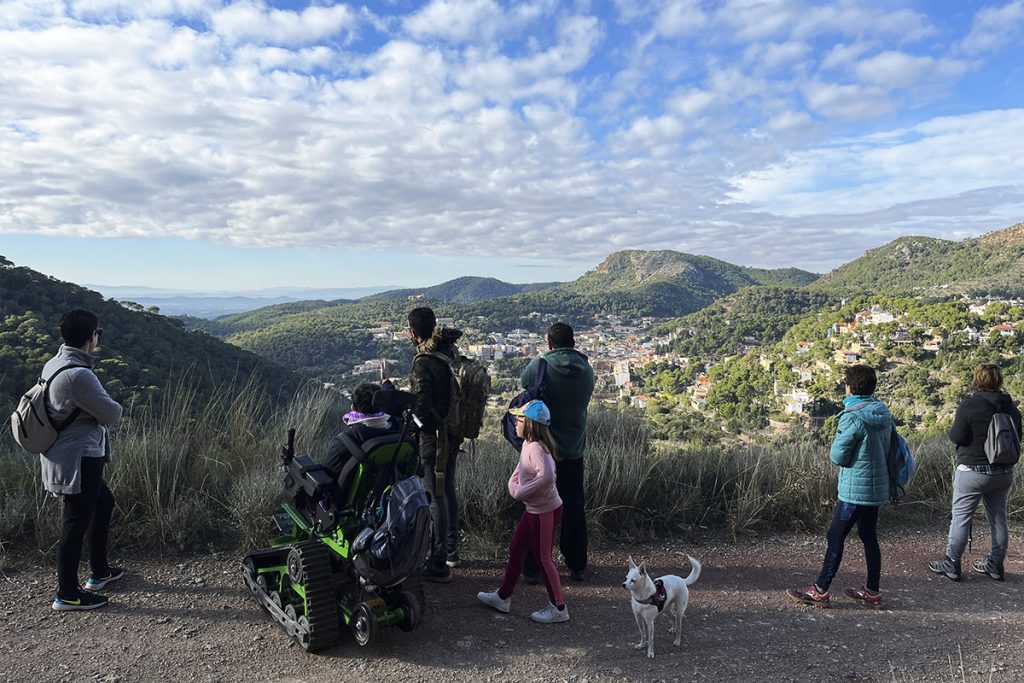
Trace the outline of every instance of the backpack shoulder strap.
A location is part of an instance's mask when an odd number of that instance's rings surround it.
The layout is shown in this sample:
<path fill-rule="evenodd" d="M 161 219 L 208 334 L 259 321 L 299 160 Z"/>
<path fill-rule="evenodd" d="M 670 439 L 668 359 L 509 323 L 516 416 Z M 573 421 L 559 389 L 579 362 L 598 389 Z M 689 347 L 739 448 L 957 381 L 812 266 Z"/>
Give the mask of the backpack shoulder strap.
<path fill-rule="evenodd" d="M 540 357 L 532 389 L 536 391 L 546 384 L 546 371 L 548 363 L 544 357 Z"/>
<path fill-rule="evenodd" d="M 45 382 L 44 395 L 44 403 L 49 405 L 49 394 L 50 386 L 53 381 L 58 375 L 67 370 L 74 368 L 88 368 L 88 366 L 75 364 L 68 364 L 55 371 Z M 76 406 L 70 415 L 60 424 L 55 426 L 58 433 L 64 430 L 74 422 L 82 412 L 81 408 Z"/>

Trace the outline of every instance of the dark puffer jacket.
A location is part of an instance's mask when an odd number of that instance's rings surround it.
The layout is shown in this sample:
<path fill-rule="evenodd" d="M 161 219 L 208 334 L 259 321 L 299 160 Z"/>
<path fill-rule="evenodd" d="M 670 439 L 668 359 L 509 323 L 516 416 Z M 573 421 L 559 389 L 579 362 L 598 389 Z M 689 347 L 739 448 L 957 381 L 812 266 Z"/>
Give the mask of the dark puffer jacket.
<path fill-rule="evenodd" d="M 1002 392 L 976 391 L 965 398 L 958 407 L 949 434 L 950 440 L 957 445 L 957 464 L 970 465 L 989 465 L 984 450 L 984 446 L 992 416 L 998 412 L 1009 413 L 1017 428 L 1018 436 L 1021 436 L 1021 413 L 1008 393 Z"/>
<path fill-rule="evenodd" d="M 417 355 L 413 361 L 410 379 L 411 390 L 416 396 L 414 411 L 428 431 L 435 431 L 445 422 L 450 408 L 452 375 L 451 366 L 442 359 L 428 355 L 419 355 L 435 352 L 443 354 L 454 360 L 458 353 L 455 343 L 463 334 L 459 329 L 436 329 L 431 339 L 417 345 Z"/>

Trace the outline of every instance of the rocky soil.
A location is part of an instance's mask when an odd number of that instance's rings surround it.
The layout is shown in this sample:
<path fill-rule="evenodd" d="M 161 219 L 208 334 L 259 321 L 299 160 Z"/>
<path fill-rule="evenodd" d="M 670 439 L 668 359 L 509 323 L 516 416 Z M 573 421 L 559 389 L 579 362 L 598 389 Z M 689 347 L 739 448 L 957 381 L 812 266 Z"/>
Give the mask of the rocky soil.
<path fill-rule="evenodd" d="M 712 539 L 686 545 L 604 547 L 593 554 L 593 571 L 585 584 L 564 583 L 572 621 L 544 627 L 530 622 L 529 613 L 545 604 L 544 588 L 521 585 L 513 599 L 513 614 L 503 616 L 477 603 L 475 593 L 495 588 L 504 567 L 500 558 L 469 557 L 449 585 L 428 585 L 429 606 L 424 623 L 413 634 L 383 628 L 378 641 L 360 649 L 347 632 L 338 646 L 320 655 L 307 655 L 261 612 L 243 585 L 236 556 L 212 555 L 185 558 L 130 554 L 120 559 L 133 573 L 108 589 L 112 605 L 94 612 L 57 614 L 49 609 L 55 572 L 45 557 L 24 557 L 19 568 L 0 577 L 6 604 L 0 608 L 0 679 L 10 681 L 465 681 L 610 681 L 615 680 L 724 681 L 1024 681 L 1024 528 L 1013 534 L 1005 583 L 972 574 L 958 584 L 929 574 L 924 563 L 942 552 L 942 532 L 907 532 L 883 539 L 883 610 L 867 609 L 844 600 L 841 589 L 862 584 L 863 558 L 855 535 L 849 541 L 843 568 L 833 587 L 833 607 L 828 610 L 789 603 L 783 590 L 813 581 L 825 543 L 818 537 L 782 536 L 731 544 Z M 633 647 L 638 639 L 626 592 L 621 587 L 628 555 L 646 559 L 653 574 L 687 574 L 686 552 L 703 561 L 703 574 L 692 590 L 681 647 L 673 647 L 665 616 L 657 621 L 656 656 L 652 661 Z M 981 537 L 965 560 L 983 556 L 987 537 Z"/>

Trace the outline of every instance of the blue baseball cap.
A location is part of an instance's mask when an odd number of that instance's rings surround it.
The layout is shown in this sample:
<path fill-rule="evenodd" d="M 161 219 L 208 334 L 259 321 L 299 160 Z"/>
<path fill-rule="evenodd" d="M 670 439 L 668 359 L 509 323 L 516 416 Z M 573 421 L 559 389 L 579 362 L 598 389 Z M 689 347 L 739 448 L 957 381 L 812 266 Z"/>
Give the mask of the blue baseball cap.
<path fill-rule="evenodd" d="M 551 421 L 549 409 L 542 400 L 537 399 L 529 402 L 520 408 L 511 408 L 508 412 L 514 415 L 526 417 L 533 421 L 549 426 Z"/>

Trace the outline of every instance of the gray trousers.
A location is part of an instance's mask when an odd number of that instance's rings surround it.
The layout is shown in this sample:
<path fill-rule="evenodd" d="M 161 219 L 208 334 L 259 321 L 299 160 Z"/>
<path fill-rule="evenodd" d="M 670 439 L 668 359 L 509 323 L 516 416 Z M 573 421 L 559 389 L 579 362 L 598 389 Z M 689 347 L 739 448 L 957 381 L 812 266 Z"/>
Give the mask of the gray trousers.
<path fill-rule="evenodd" d="M 998 474 L 987 474 L 957 469 L 955 473 L 952 504 L 952 520 L 950 526 L 946 556 L 958 563 L 967 545 L 971 530 L 972 518 L 979 503 L 983 501 L 991 532 L 991 551 L 989 556 L 994 563 L 1001 565 L 1005 558 L 1008 542 L 1007 508 L 1009 495 L 1013 482 L 1013 472 Z"/>

